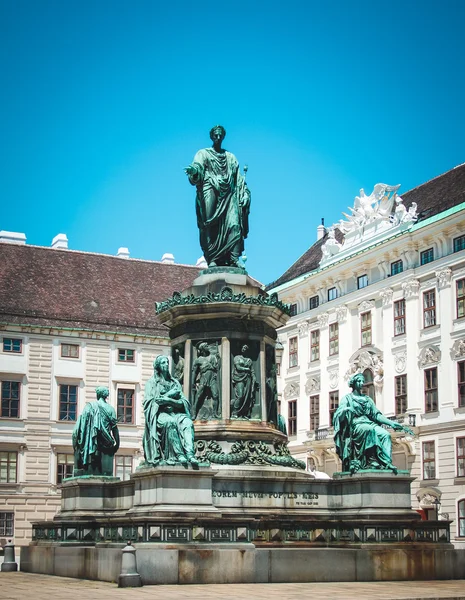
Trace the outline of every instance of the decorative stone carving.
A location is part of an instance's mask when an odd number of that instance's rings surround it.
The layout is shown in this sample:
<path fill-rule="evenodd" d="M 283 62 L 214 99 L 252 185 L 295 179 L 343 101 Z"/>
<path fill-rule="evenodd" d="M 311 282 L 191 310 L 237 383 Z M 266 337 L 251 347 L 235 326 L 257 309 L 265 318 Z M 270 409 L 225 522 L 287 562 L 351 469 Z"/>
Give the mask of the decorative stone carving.
<path fill-rule="evenodd" d="M 418 218 L 417 211 L 417 203 L 413 202 L 407 212 L 406 208 L 401 197 L 400 196 L 395 199 L 396 206 L 394 213 L 391 218 L 393 225 L 397 225 L 405 223 L 411 223 L 415 222 Z"/>
<path fill-rule="evenodd" d="M 320 391 L 321 379 L 319 373 L 318 375 L 310 376 L 308 378 L 305 387 L 305 392 L 307 396 Z"/>
<path fill-rule="evenodd" d="M 360 350 L 351 357 L 349 368 L 344 375 L 344 378 L 347 382 L 355 373 L 363 373 L 364 370 L 368 368 L 373 372 L 373 382 L 378 391 L 382 389 L 384 381 L 384 368 L 381 354 L 366 350 Z"/>
<path fill-rule="evenodd" d="M 383 362 L 376 354 L 372 358 L 374 376 L 373 381 L 374 385 L 377 390 L 381 390 L 383 386 L 384 380 L 384 367 Z"/>
<path fill-rule="evenodd" d="M 333 371 L 329 373 L 329 388 L 334 389 L 338 387 L 339 377 L 339 372 L 337 371 Z"/>
<path fill-rule="evenodd" d="M 430 365 L 434 365 L 439 363 L 441 357 L 441 353 L 438 347 L 434 346 L 435 345 L 431 345 L 423 348 L 420 352 L 418 359 L 420 367 L 425 367 Z"/>
<path fill-rule="evenodd" d="M 347 221 L 341 220 L 338 226 L 343 233 L 347 233 L 356 230 L 360 230 L 366 225 L 372 222 L 384 220 L 389 221 L 390 219 L 397 191 L 401 185 L 391 186 L 380 183 L 375 185 L 372 193 L 368 197 L 362 188 L 360 191 L 360 196 L 356 196 L 353 209 L 349 207 L 352 215 L 343 214 Z"/>
<path fill-rule="evenodd" d="M 465 357 L 465 338 L 457 340 L 456 340 L 453 345 L 451 354 L 453 359 L 457 359 Z"/>
<path fill-rule="evenodd" d="M 416 494 L 418 502 L 420 507 L 431 507 L 436 501 L 440 501 L 441 497 L 436 490 L 429 488 L 422 488 Z"/>
<path fill-rule="evenodd" d="M 374 303 L 373 301 L 365 300 L 361 302 L 358 307 L 359 314 L 366 312 L 374 308 Z"/>
<path fill-rule="evenodd" d="M 325 312 L 318 315 L 317 320 L 318 324 L 320 328 L 325 327 L 328 325 L 329 313 L 327 312 Z"/>
<path fill-rule="evenodd" d="M 285 386 L 284 391 L 284 397 L 285 399 L 296 398 L 300 396 L 300 386 L 299 382 L 290 382 Z"/>
<path fill-rule="evenodd" d="M 449 268 L 443 268 L 443 269 L 436 271 L 435 274 L 438 281 L 439 287 L 444 287 L 450 283 L 452 275 L 452 270 Z"/>
<path fill-rule="evenodd" d="M 383 307 L 384 306 L 389 306 L 392 302 L 393 294 L 393 290 L 392 288 L 388 288 L 384 290 L 381 290 L 379 295 L 382 300 Z"/>
<path fill-rule="evenodd" d="M 395 354 L 394 357 L 395 369 L 397 373 L 401 373 L 405 371 L 406 367 L 406 363 L 407 355 L 406 351 Z"/>
<path fill-rule="evenodd" d="M 340 324 L 344 322 L 345 322 L 347 315 L 348 310 L 347 306 L 343 305 L 338 307 L 337 307 L 335 311 L 336 312 L 337 322 Z"/>
<path fill-rule="evenodd" d="M 333 225 L 328 231 L 328 237 L 326 241 L 322 246 L 322 258 L 320 264 L 327 261 L 333 256 L 340 252 L 342 245 L 335 237 L 335 228 Z"/>
<path fill-rule="evenodd" d="M 307 335 L 308 331 L 309 325 L 307 321 L 303 321 L 297 325 L 298 333 L 300 337 Z"/>
<path fill-rule="evenodd" d="M 415 296 L 418 295 L 420 284 L 421 283 L 417 280 L 412 278 L 406 282 L 402 283 L 402 288 L 404 293 L 404 297 L 407 299 Z"/>

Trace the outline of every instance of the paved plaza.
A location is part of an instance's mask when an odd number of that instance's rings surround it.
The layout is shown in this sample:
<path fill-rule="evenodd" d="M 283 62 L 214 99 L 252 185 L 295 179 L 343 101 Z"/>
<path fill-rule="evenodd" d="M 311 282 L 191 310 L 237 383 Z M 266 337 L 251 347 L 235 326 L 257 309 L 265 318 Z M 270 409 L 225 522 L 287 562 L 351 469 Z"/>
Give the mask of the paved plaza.
<path fill-rule="evenodd" d="M 193 600 L 205 600 L 223 598 L 230 600 L 259 599 L 270 600 L 274 598 L 282 600 L 294 600 L 304 598 L 318 599 L 373 600 L 430 600 L 444 598 L 465 600 L 465 580 L 449 581 L 379 582 L 354 583 L 262 584 L 197 585 L 176 586 L 172 585 L 150 586 L 133 589 L 119 589 L 115 584 L 17 572 L 19 573 L 0 573 L 0 599 L 5 600 L 59 600 L 67 598 L 74 598 L 78 600 L 108 600 L 129 599 L 133 600 L 150 598 L 168 600 L 188 599 Z"/>

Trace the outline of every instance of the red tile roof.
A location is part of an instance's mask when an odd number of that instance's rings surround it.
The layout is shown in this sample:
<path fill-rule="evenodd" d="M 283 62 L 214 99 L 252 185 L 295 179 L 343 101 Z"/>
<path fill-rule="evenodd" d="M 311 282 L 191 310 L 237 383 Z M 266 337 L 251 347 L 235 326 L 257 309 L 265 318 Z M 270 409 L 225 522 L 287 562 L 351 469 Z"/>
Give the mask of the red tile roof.
<path fill-rule="evenodd" d="M 435 215 L 461 203 L 465 202 L 465 163 L 401 195 L 405 206 L 409 208 L 412 202 L 416 202 L 420 221 Z M 288 270 L 275 281 L 266 286 L 267 291 L 305 274 L 317 269 L 322 257 L 321 246 L 326 242 L 326 236 L 312 245 L 303 255 L 294 262 Z M 343 238 L 342 234 L 336 229 L 336 238 L 341 242 Z"/>
<path fill-rule="evenodd" d="M 122 258 L 105 255 L 27 245 L 0 243 L 0 322 L 41 326 L 64 327 L 168 336 L 167 328 L 160 324 L 155 314 L 154 302 L 165 300 L 176 291 L 181 291 L 190 286 L 199 273 L 199 268 L 192 266 Z"/>

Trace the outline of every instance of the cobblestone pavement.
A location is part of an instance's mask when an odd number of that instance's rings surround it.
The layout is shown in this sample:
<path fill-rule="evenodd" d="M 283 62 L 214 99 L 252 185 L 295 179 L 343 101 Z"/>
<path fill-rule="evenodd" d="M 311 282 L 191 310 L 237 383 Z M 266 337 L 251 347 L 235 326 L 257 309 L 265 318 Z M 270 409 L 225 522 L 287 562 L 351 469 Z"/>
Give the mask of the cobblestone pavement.
<path fill-rule="evenodd" d="M 276 599 L 285 600 L 307 599 L 384 600 L 427 600 L 447 598 L 465 600 L 465 580 L 453 581 L 378 582 L 356 583 L 249 584 L 207 585 L 186 585 L 182 586 L 166 585 L 127 589 L 119 589 L 115 584 L 17 572 L 19 573 L 0 573 L 0 599 L 5 600 L 58 600 L 69 598 L 76 600 L 142 600 L 150 598 L 164 600 L 186 599 L 193 600 L 205 600 L 223 598 L 227 600 L 244 600 L 244 598 L 270 600 Z"/>

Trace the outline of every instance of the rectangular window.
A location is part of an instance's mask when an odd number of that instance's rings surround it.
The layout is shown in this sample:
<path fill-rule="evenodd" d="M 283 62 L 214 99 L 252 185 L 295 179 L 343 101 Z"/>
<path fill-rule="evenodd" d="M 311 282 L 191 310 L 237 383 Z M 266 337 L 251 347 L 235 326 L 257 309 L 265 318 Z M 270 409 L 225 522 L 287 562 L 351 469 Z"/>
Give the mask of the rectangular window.
<path fill-rule="evenodd" d="M 460 361 L 457 363 L 458 385 L 458 407 L 465 407 L 465 361 Z"/>
<path fill-rule="evenodd" d="M 63 479 L 68 478 L 73 476 L 74 462 L 74 455 L 70 454 L 58 453 L 57 456 L 57 484 L 61 484 Z"/>
<path fill-rule="evenodd" d="M 460 437 L 456 439 L 457 463 L 457 477 L 465 477 L 465 437 Z"/>
<path fill-rule="evenodd" d="M 0 416 L 3 418 L 19 418 L 20 414 L 20 383 L 15 381 L 1 381 L 1 405 Z"/>
<path fill-rule="evenodd" d="M 311 310 L 317 308 L 319 305 L 319 296 L 314 296 L 309 298 L 309 309 Z"/>
<path fill-rule="evenodd" d="M 76 421 L 77 411 L 77 385 L 59 385 L 59 421 Z"/>
<path fill-rule="evenodd" d="M 434 441 L 422 442 L 423 473 L 423 479 L 436 479 L 435 453 L 435 445 Z"/>
<path fill-rule="evenodd" d="M 79 358 L 79 345 L 75 344 L 71 344 L 63 343 L 61 345 L 61 357 L 66 358 Z"/>
<path fill-rule="evenodd" d="M 21 353 L 22 351 L 22 341 L 21 339 L 9 338 L 3 338 L 3 352 L 14 353 Z"/>
<path fill-rule="evenodd" d="M 339 334 L 338 323 L 334 323 L 329 325 L 329 356 L 336 355 L 339 353 Z"/>
<path fill-rule="evenodd" d="M 333 287 L 328 289 L 328 301 L 330 301 L 335 300 L 338 296 L 337 288 L 335 287 Z"/>
<path fill-rule="evenodd" d="M 290 305 L 290 316 L 296 316 L 297 314 L 297 304 L 295 303 Z"/>
<path fill-rule="evenodd" d="M 119 477 L 122 481 L 129 480 L 132 472 L 132 456 L 120 455 L 115 455 L 115 471 L 116 477 Z"/>
<path fill-rule="evenodd" d="M 458 252 L 465 249 L 465 235 L 461 235 L 453 240 L 453 244 L 454 252 Z"/>
<path fill-rule="evenodd" d="M 425 369 L 424 373 L 425 397 L 425 413 L 438 411 L 438 392 L 437 371 L 437 367 L 429 369 Z"/>
<path fill-rule="evenodd" d="M 391 276 L 398 274 L 403 272 L 403 262 L 402 260 L 398 260 L 391 263 Z"/>
<path fill-rule="evenodd" d="M 320 358 L 320 332 L 319 330 L 315 330 L 311 332 L 311 361 L 318 361 Z"/>
<path fill-rule="evenodd" d="M 297 433 L 297 400 L 292 400 L 288 402 L 288 436 L 295 436 Z"/>
<path fill-rule="evenodd" d="M 405 334 L 406 330 L 405 302 L 405 299 L 402 299 L 394 302 L 394 335 L 396 336 Z"/>
<path fill-rule="evenodd" d="M 363 346 L 372 345 L 372 332 L 371 315 L 371 311 L 361 314 L 361 345 Z"/>
<path fill-rule="evenodd" d="M 461 537 L 465 537 L 465 498 L 464 500 L 460 500 L 457 505 L 458 511 L 458 536 Z"/>
<path fill-rule="evenodd" d="M 430 327 L 436 325 L 436 315 L 435 294 L 435 290 L 430 290 L 423 293 L 423 320 L 424 328 Z"/>
<path fill-rule="evenodd" d="M 361 289 L 368 286 L 368 277 L 365 273 L 364 275 L 358 276 L 357 279 L 357 288 L 360 289 Z"/>
<path fill-rule="evenodd" d="M 456 282 L 456 287 L 457 309 L 457 318 L 461 318 L 465 316 L 465 279 L 461 279 Z"/>
<path fill-rule="evenodd" d="M 289 339 L 289 366 L 290 368 L 294 367 L 298 365 L 298 337 L 294 337 Z"/>
<path fill-rule="evenodd" d="M 135 351 L 132 349 L 119 348 L 118 351 L 118 361 L 121 362 L 135 362 Z"/>
<path fill-rule="evenodd" d="M 17 452 L 11 451 L 0 451 L 0 483 L 16 483 L 17 479 Z"/>
<path fill-rule="evenodd" d="M 401 375 L 395 377 L 395 399 L 396 415 L 404 415 L 407 411 L 407 375 Z"/>
<path fill-rule="evenodd" d="M 331 427 L 333 423 L 333 417 L 339 405 L 339 391 L 329 392 L 329 422 Z"/>
<path fill-rule="evenodd" d="M 423 265 L 427 264 L 433 261 L 434 259 L 434 248 L 430 248 L 420 253 L 420 264 Z"/>
<path fill-rule="evenodd" d="M 310 430 L 313 431 L 317 430 L 319 426 L 319 395 L 310 396 Z"/>
<path fill-rule="evenodd" d="M 128 424 L 132 424 L 134 421 L 134 390 L 130 389 L 126 389 L 118 388 L 117 393 L 117 418 L 118 422 Z"/>
<path fill-rule="evenodd" d="M 0 537 L 8 537 L 14 535 L 14 512 L 0 512 Z"/>

